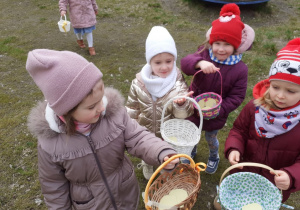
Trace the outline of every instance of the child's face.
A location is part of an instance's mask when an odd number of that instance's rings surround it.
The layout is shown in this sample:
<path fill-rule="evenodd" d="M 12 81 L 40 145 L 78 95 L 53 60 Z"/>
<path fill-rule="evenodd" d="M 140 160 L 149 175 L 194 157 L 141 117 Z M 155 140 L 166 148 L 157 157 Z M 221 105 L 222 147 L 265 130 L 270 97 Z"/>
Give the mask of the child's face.
<path fill-rule="evenodd" d="M 101 80 L 93 87 L 92 92 L 92 93 L 87 96 L 88 97 L 84 98 L 72 115 L 73 118 L 77 121 L 83 123 L 89 123 L 89 124 L 97 122 L 101 114 L 105 109 L 102 99 L 104 95 L 104 86 L 102 80 Z"/>
<path fill-rule="evenodd" d="M 212 51 L 214 55 L 219 61 L 223 61 L 227 59 L 228 57 L 234 53 L 234 47 L 230 44 L 226 42 L 222 41 L 215 41 L 217 42 L 213 42 L 212 47 Z"/>
<path fill-rule="evenodd" d="M 174 57 L 172 54 L 168 53 L 160 53 L 153 57 L 152 58 L 150 62 L 153 74 L 162 78 L 166 78 L 170 74 L 173 69 L 174 63 Z"/>
<path fill-rule="evenodd" d="M 300 98 L 300 85 L 291 82 L 276 80 L 272 80 L 270 83 L 270 87 L 269 91 L 271 100 L 272 100 L 277 107 L 281 109 L 287 108 L 292 106 L 299 102 Z"/>

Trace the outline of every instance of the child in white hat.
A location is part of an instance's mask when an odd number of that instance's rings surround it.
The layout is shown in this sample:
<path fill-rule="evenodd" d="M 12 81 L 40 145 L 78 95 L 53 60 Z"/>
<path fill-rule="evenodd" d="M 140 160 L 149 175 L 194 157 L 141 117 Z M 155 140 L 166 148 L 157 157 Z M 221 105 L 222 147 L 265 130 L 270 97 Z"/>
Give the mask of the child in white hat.
<path fill-rule="evenodd" d="M 247 171 L 257 173 L 265 177 L 282 190 L 282 202 L 285 202 L 289 197 L 291 193 L 300 191 L 300 114 L 300 37 L 292 40 L 282 49 L 277 54 L 277 58 L 273 63 L 270 70 L 268 79 L 261 81 L 254 86 L 253 93 L 254 98 L 245 106 L 236 120 L 230 132 L 225 144 L 225 156 L 233 166 L 240 162 L 252 162 L 264 164 L 274 169 L 278 176 L 267 170 L 255 167 L 245 167 L 232 172 Z"/>
<path fill-rule="evenodd" d="M 167 29 L 161 26 L 154 26 L 151 30 L 146 40 L 146 52 L 145 54 L 147 62 L 139 73 L 136 74 L 136 78 L 132 82 L 126 105 L 127 110 L 130 116 L 137 121 L 140 125 L 144 126 L 158 137 L 161 137 L 160 128 L 162 112 L 164 105 L 172 98 L 176 96 L 189 96 L 193 93 L 188 91 L 188 87 L 180 71 L 176 66 L 177 52 L 175 42 Z M 185 118 L 193 114 L 193 106 L 183 98 L 175 101 L 166 111 L 164 121 L 174 118 Z M 149 179 L 153 172 L 153 167 L 150 163 L 142 161 L 142 163 L 138 166 L 143 166 L 143 173 L 145 178 Z"/>
<path fill-rule="evenodd" d="M 29 52 L 26 66 L 27 70 L 44 95 L 46 100 L 41 102 L 33 108 L 29 116 L 28 125 L 31 132 L 38 140 L 38 166 L 40 183 L 46 206 L 50 209 L 87 209 L 91 210 L 108 209 L 137 209 L 140 196 L 138 182 L 135 175 L 133 165 L 125 152 L 142 159 L 153 165 L 159 165 L 176 152 L 168 143 L 164 142 L 129 117 L 123 104 L 125 100 L 117 90 L 110 88 L 105 88 L 100 70 L 94 65 L 78 54 L 67 51 L 58 51 L 43 49 L 39 49 Z M 175 159 L 165 167 L 171 170 L 180 159 Z"/>

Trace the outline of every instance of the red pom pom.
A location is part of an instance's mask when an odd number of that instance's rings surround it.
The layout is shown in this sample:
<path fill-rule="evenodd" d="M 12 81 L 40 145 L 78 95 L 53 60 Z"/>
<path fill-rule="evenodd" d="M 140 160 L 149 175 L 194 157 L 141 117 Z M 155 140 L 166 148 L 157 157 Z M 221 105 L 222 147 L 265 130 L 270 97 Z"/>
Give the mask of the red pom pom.
<path fill-rule="evenodd" d="M 296 38 L 294 39 L 289 41 L 287 45 L 287 46 L 292 45 L 298 45 L 299 48 L 300 46 L 300 38 Z"/>
<path fill-rule="evenodd" d="M 220 15 L 221 16 L 225 13 L 230 13 L 230 12 L 238 16 L 240 16 L 240 10 L 238 6 L 239 5 L 237 5 L 233 3 L 230 3 L 225 5 L 221 8 Z"/>

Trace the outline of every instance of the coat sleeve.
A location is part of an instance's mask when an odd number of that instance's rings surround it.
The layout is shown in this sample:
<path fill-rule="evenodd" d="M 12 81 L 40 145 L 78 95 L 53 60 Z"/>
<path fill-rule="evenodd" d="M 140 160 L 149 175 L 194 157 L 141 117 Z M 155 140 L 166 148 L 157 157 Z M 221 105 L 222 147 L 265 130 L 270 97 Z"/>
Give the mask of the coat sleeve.
<path fill-rule="evenodd" d="M 62 11 L 67 11 L 68 1 L 69 0 L 59 0 L 59 9 L 60 13 Z"/>
<path fill-rule="evenodd" d="M 159 138 L 156 137 L 153 133 L 149 132 L 146 128 L 141 126 L 134 120 L 130 118 L 128 114 L 124 110 L 123 114 L 123 118 L 125 127 L 124 136 L 125 134 L 125 143 L 128 153 L 136 157 L 143 159 L 147 163 L 151 165 L 158 165 L 163 162 L 162 157 L 159 159 L 161 151 L 162 152 L 167 155 L 166 156 L 171 154 L 175 154 L 176 152 L 167 142 L 163 141 Z"/>
<path fill-rule="evenodd" d="M 98 11 L 98 6 L 96 2 L 96 0 L 92 0 L 92 4 L 94 11 Z"/>
<path fill-rule="evenodd" d="M 188 55 L 181 59 L 181 68 L 182 72 L 186 74 L 187 75 L 193 75 L 200 69 L 196 69 L 195 67 L 198 62 L 204 59 L 201 52 L 201 54 L 198 53 L 198 51 L 202 49 L 200 47 L 199 50 L 196 52 L 192 54 L 188 54 Z"/>
<path fill-rule="evenodd" d="M 239 75 L 236 79 L 230 91 L 226 96 L 222 98 L 222 102 L 219 115 L 220 117 L 225 116 L 226 116 L 231 112 L 238 108 L 244 100 L 246 95 L 247 87 L 248 74 L 248 70 L 246 66 L 245 68 Z"/>
<path fill-rule="evenodd" d="M 128 99 L 125 106 L 127 111 L 129 115 L 132 119 L 137 119 L 140 113 L 139 103 L 137 94 L 136 89 L 137 88 L 136 79 L 132 81 L 132 82 L 128 96 Z"/>
<path fill-rule="evenodd" d="M 288 189 L 291 193 L 294 192 L 300 191 L 300 154 L 296 159 L 294 164 L 290 166 L 282 168 L 281 170 L 287 171 L 289 175 L 292 180 L 290 180 L 291 182 L 290 188 Z"/>
<path fill-rule="evenodd" d="M 225 142 L 225 148 L 224 153 L 226 158 L 228 158 L 229 154 L 232 150 L 236 150 L 240 152 L 241 156 L 242 157 L 244 153 L 245 147 L 247 140 L 249 137 L 249 129 L 251 121 L 251 116 L 250 109 L 254 109 L 254 105 L 252 99 L 242 110 L 239 115 L 235 121 L 233 125 L 233 128 L 231 129 Z"/>
<path fill-rule="evenodd" d="M 71 209 L 71 203 L 69 193 L 69 182 L 66 178 L 64 174 L 64 169 L 59 164 L 52 162 L 49 155 L 39 146 L 38 149 L 38 158 L 39 178 L 41 186 L 42 191 L 45 201 L 47 208 L 53 210 L 66 210 Z"/>

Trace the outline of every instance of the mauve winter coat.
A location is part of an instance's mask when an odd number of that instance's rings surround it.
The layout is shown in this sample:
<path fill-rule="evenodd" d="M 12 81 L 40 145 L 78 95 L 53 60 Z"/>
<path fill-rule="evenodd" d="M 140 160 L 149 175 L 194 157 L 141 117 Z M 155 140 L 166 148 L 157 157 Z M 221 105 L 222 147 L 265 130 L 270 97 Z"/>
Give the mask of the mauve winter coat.
<path fill-rule="evenodd" d="M 207 120 L 203 120 L 203 130 L 207 131 L 218 130 L 222 128 L 225 124 L 228 116 L 230 112 L 234 111 L 243 101 L 245 97 L 247 88 L 248 68 L 245 63 L 241 61 L 234 65 L 226 65 L 217 63 L 211 60 L 208 49 L 206 49 L 199 54 L 198 52 L 203 48 L 201 46 L 195 54 L 190 54 L 185 57 L 181 59 L 181 70 L 187 75 L 194 75 L 199 69 L 194 68 L 198 62 L 202 60 L 208 61 L 214 64 L 218 68 L 220 68 L 220 72 L 222 76 L 222 100 L 220 112 L 218 116 L 214 119 Z M 189 89 L 194 91 L 194 97 L 206 92 L 213 92 L 221 95 L 221 79 L 219 73 L 209 74 L 204 74 L 202 71 L 195 76 L 194 80 Z M 194 112 L 194 115 L 188 118 L 198 126 L 199 126 L 200 120 L 199 116 L 197 116 L 197 112 Z"/>
<path fill-rule="evenodd" d="M 97 166 L 91 147 L 94 147 L 97 156 L 101 164 L 111 190 L 119 210 L 137 209 L 139 200 L 139 188 L 132 163 L 125 153 L 126 151 L 131 155 L 141 158 L 150 165 L 160 165 L 165 156 L 176 153 L 169 144 L 161 140 L 141 126 L 134 120 L 129 117 L 123 104 L 124 99 L 119 92 L 111 88 L 106 88 L 105 92 L 108 102 L 105 115 L 99 119 L 97 123 L 93 124 L 91 134 L 87 137 L 79 133 L 71 136 L 51 130 L 48 123 L 45 118 L 45 112 L 46 102 L 42 102 L 34 108 L 29 115 L 28 124 L 30 130 L 38 139 L 38 166 L 40 183 L 47 207 L 56 210 L 79 209 L 92 210 L 113 209 L 109 195 L 106 189 Z"/>
<path fill-rule="evenodd" d="M 72 25 L 73 28 L 87 28 L 96 25 L 96 16 L 95 12 L 98 11 L 98 7 L 96 1 L 97 0 L 59 0 L 59 11 L 67 11 L 67 7 L 69 6 L 69 13 L 70 21 Z"/>
<path fill-rule="evenodd" d="M 255 106 L 252 99 L 243 109 L 234 123 L 233 127 L 231 130 L 225 143 L 225 150 L 224 152 L 227 159 L 231 150 L 236 150 L 240 152 L 241 156 L 241 162 L 250 162 L 261 163 L 269 166 L 275 170 L 282 170 L 288 173 L 291 181 L 288 190 L 283 190 L 283 202 L 287 200 L 290 195 L 290 193 L 295 192 L 300 190 L 300 122 L 293 129 L 286 133 L 276 136 L 273 138 L 262 138 L 257 135 L 254 122 L 255 120 Z M 273 183 L 274 183 L 274 175 L 270 174 L 269 170 L 256 167 L 244 167 L 243 170 L 237 169 L 231 172 L 248 171 L 257 173 L 265 177 Z"/>
<path fill-rule="evenodd" d="M 146 127 L 147 129 L 156 134 L 157 137 L 161 137 L 160 129 L 161 123 L 162 112 L 165 105 L 169 100 L 176 96 L 185 95 L 188 93 L 188 88 L 182 75 L 177 67 L 177 76 L 175 84 L 163 97 L 159 98 L 154 102 L 151 95 L 146 88 L 142 78 L 140 71 L 136 76 L 131 85 L 126 106 L 127 111 L 131 118 L 135 119 L 141 125 Z M 164 121 L 175 118 L 183 119 L 193 114 L 194 109 L 192 104 L 187 101 L 181 106 L 179 106 L 175 103 L 170 103 L 164 114 Z"/>

